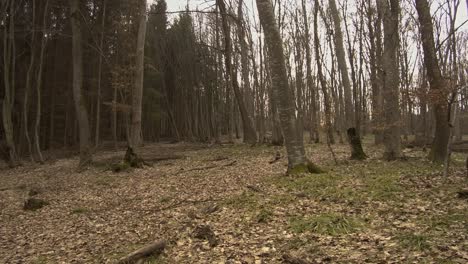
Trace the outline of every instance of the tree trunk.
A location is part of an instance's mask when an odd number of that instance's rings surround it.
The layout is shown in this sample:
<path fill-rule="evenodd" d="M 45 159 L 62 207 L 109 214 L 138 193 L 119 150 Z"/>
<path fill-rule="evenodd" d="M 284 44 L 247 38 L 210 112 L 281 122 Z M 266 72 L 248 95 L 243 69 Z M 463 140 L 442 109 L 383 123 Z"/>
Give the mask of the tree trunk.
<path fill-rule="evenodd" d="M 90 130 L 88 117 L 88 113 L 83 95 L 82 85 L 83 83 L 83 56 L 81 24 L 80 20 L 81 16 L 79 11 L 80 1 L 78 0 L 70 0 L 70 12 L 72 32 L 72 42 L 73 64 L 73 95 L 76 114 L 79 128 L 80 158 L 79 167 L 82 168 L 88 165 L 92 160 L 92 156 L 90 147 Z"/>
<path fill-rule="evenodd" d="M 329 0 L 329 3 L 333 20 L 334 28 L 334 41 L 336 54 L 343 87 L 344 91 L 345 111 L 346 123 L 346 129 L 348 129 L 355 126 L 355 119 L 353 107 L 351 90 L 351 86 L 348 74 L 348 69 L 346 61 L 343 36 L 341 28 L 341 20 L 336 4 L 335 0 Z"/>
<path fill-rule="evenodd" d="M 256 132 L 254 128 L 252 119 L 249 115 L 242 95 L 240 91 L 239 86 L 237 80 L 237 75 L 234 74 L 234 70 L 232 68 L 232 44 L 230 32 L 230 28 L 227 19 L 227 13 L 226 6 L 223 0 L 217 0 L 216 2 L 218 6 L 221 13 L 221 20 L 222 24 L 225 43 L 225 63 L 226 71 L 230 84 L 233 89 L 240 113 L 242 121 L 244 136 L 244 143 L 255 144 L 257 141 L 257 137 Z"/>
<path fill-rule="evenodd" d="M 358 132 L 354 127 L 356 124 L 351 91 L 351 84 L 349 79 L 344 47 L 344 42 L 343 35 L 341 29 L 341 21 L 339 13 L 336 4 L 335 0 L 329 0 L 330 8 L 334 26 L 334 41 L 337 60 L 342 82 L 344 93 L 344 104 L 346 124 L 346 130 L 348 131 L 353 128 L 356 134 L 354 138 L 356 140 L 360 140 Z M 351 151 L 353 153 L 358 153 L 362 151 L 362 147 L 358 148 L 362 144 L 355 144 L 350 141 Z M 364 158 L 365 155 L 358 156 Z"/>
<path fill-rule="evenodd" d="M 433 108 L 435 120 L 435 133 L 431 151 L 429 157 L 434 163 L 443 163 L 447 155 L 447 147 L 449 140 L 449 110 L 447 102 L 448 90 L 445 86 L 446 84 L 443 79 L 437 58 L 436 49 L 434 40 L 432 18 L 429 4 L 427 0 L 416 0 L 416 7 L 418 14 L 420 26 L 420 31 L 424 55 L 424 61 L 430 86 L 429 98 Z"/>
<path fill-rule="evenodd" d="M 29 100 L 33 79 L 33 71 L 35 63 L 36 53 L 36 48 L 35 44 L 36 40 L 36 30 L 35 26 L 36 20 L 36 2 L 32 2 L 32 20 L 30 52 L 30 60 L 28 69 L 26 75 L 26 85 L 24 90 L 23 105 L 23 122 L 22 126 L 23 128 L 27 146 L 31 161 L 34 162 L 34 157 L 32 147 L 31 139 L 29 133 Z"/>
<path fill-rule="evenodd" d="M 268 0 L 256 0 L 259 17 L 265 33 L 265 41 L 269 48 L 270 60 L 270 64 L 272 76 L 272 87 L 278 93 L 279 108 L 281 127 L 285 138 L 285 142 L 288 155 L 288 172 L 292 173 L 309 172 L 317 172 L 317 168 L 308 162 L 305 156 L 305 152 L 303 140 L 297 138 L 297 133 L 295 115 L 295 110 L 290 89 L 289 89 L 282 41 L 278 26 L 275 21 L 275 17 L 272 3 Z"/>
<path fill-rule="evenodd" d="M 399 26 L 399 17 L 400 13 L 398 0 L 391 0 L 390 4 L 385 0 L 377 0 L 378 7 L 384 15 L 383 17 L 384 33 L 384 52 L 383 59 L 384 83 L 383 87 L 384 107 L 385 124 L 384 137 L 384 143 L 385 147 L 384 158 L 388 160 L 393 160 L 401 157 L 400 121 L 401 122 L 399 99 L 399 80 L 400 78 L 398 68 Z"/>
<path fill-rule="evenodd" d="M 146 29 L 146 9 L 147 7 L 146 0 L 139 0 L 138 28 L 137 44 L 136 57 L 136 67 L 134 88 L 132 92 L 131 126 L 129 145 L 134 149 L 136 149 L 143 144 L 142 133 L 142 126 L 141 122 L 142 118 L 142 101 L 143 95 L 144 73 L 144 61 Z"/>
<path fill-rule="evenodd" d="M 15 65 L 16 57 L 15 36 L 14 32 L 15 18 L 15 5 L 14 7 L 15 0 L 11 0 L 9 4 L 10 9 L 9 26 L 4 26 L 3 39 L 3 60 L 4 86 L 5 90 L 4 97 L 2 104 L 2 118 L 9 159 L 8 160 L 10 167 L 16 167 L 19 163 L 14 138 L 14 128 L 12 119 L 12 115 L 15 93 L 15 71 L 16 67 Z"/>
<path fill-rule="evenodd" d="M 34 131 L 34 145 L 37 156 L 40 163 L 45 163 L 41 152 L 39 132 L 40 128 L 41 118 L 41 113 L 42 103 L 41 99 L 42 93 L 43 68 L 44 62 L 44 56 L 46 48 L 47 43 L 47 39 L 44 35 L 44 32 L 42 32 L 41 51 L 40 50 L 39 66 L 36 81 L 37 79 L 36 88 L 37 105 L 36 110 L 36 117 Z M 43 29 L 45 30 L 47 25 L 46 23 L 48 15 L 48 10 L 49 0 L 46 0 L 43 17 Z"/>
<path fill-rule="evenodd" d="M 322 65 L 321 60 L 322 58 L 320 50 L 320 43 L 318 29 L 318 23 L 319 1 L 315 0 L 314 7 L 314 39 L 315 55 L 317 67 L 317 71 L 318 77 L 322 90 L 324 96 L 325 116 L 327 139 L 330 144 L 334 144 L 335 142 L 333 132 L 333 128 L 331 120 L 331 107 L 330 98 L 325 77 L 323 73 Z M 305 11 L 305 6 L 303 3 L 303 8 Z"/>
<path fill-rule="evenodd" d="M 107 0 L 103 0 L 102 5 L 102 10 L 103 8 L 102 14 L 101 27 L 99 47 L 100 51 L 98 65 L 98 79 L 96 103 L 96 113 L 95 136 L 95 148 L 97 148 L 99 144 L 100 134 L 100 129 L 101 101 L 101 95 L 102 73 L 102 68 L 104 52 L 103 50 L 104 44 L 104 38 L 105 22 L 106 14 Z"/>

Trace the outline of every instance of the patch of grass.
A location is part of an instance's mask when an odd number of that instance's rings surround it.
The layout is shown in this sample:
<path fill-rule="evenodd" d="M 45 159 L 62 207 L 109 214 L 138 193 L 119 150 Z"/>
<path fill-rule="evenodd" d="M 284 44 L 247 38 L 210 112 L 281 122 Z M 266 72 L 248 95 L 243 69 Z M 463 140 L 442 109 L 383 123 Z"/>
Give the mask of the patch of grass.
<path fill-rule="evenodd" d="M 347 200 L 360 200 L 361 198 L 357 189 L 349 186 L 349 178 L 343 177 L 334 173 L 322 173 L 324 174 L 305 175 L 299 178 L 283 177 L 277 177 L 272 179 L 273 183 L 282 188 L 284 188 L 290 193 L 301 193 L 308 197 L 316 199 L 327 199 L 336 201 Z"/>
<path fill-rule="evenodd" d="M 89 209 L 82 207 L 78 207 L 73 209 L 72 208 L 71 214 L 83 214 L 89 212 Z"/>
<path fill-rule="evenodd" d="M 408 233 L 404 233 L 397 236 L 396 239 L 402 248 L 409 248 L 415 250 L 424 250 L 428 248 L 429 248 L 429 244 L 428 240 L 429 240 L 428 236 L 419 234 Z"/>
<path fill-rule="evenodd" d="M 248 209 L 252 210 L 257 208 L 259 204 L 258 202 L 258 198 L 255 193 L 253 193 L 249 191 L 244 191 L 242 194 L 228 198 L 224 202 L 225 205 L 230 206 L 237 209 Z"/>
<path fill-rule="evenodd" d="M 270 209 L 266 208 L 262 208 L 258 213 L 255 218 L 258 223 L 265 223 L 269 221 L 270 221 L 273 215 L 273 211 Z"/>
<path fill-rule="evenodd" d="M 362 221 L 356 218 L 344 216 L 344 215 L 332 213 L 327 213 L 316 216 L 308 217 L 295 217 L 290 219 L 289 226 L 292 231 L 296 233 L 303 233 L 307 231 L 320 234 L 336 236 L 337 235 L 353 233 L 360 229 L 363 225 Z"/>
<path fill-rule="evenodd" d="M 446 230 L 450 228 L 452 226 L 457 224 L 468 225 L 468 213 L 464 211 L 458 211 L 454 212 L 449 212 L 448 214 L 442 215 L 435 215 L 430 218 L 431 219 L 424 219 L 423 222 L 428 225 L 431 230 Z"/>
<path fill-rule="evenodd" d="M 364 181 L 367 191 L 371 197 L 376 200 L 386 201 L 391 200 L 395 200 L 399 198 L 399 194 L 403 193 L 403 189 L 398 183 L 398 177 L 393 174 L 389 173 L 383 173 L 378 175 L 374 175 L 370 177 L 365 177 Z"/>

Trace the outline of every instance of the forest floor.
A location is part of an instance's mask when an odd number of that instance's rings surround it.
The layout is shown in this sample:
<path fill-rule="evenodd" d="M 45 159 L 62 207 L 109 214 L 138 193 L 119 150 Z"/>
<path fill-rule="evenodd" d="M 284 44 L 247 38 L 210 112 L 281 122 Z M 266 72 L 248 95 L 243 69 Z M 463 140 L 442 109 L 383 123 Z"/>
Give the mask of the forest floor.
<path fill-rule="evenodd" d="M 146 263 L 253 263 L 294 263 L 294 257 L 309 263 L 468 263 L 468 200 L 457 196 L 457 191 L 468 187 L 468 180 L 463 165 L 464 155 L 454 154 L 450 175 L 444 179 L 441 167 L 433 166 L 425 159 L 426 153 L 419 149 L 405 149 L 406 161 L 387 162 L 381 161 L 382 151 L 368 143 L 364 146 L 369 158 L 364 162 L 348 161 L 349 151 L 346 145 L 333 146 L 339 160 L 337 166 L 325 144 L 307 144 L 308 157 L 328 171 L 323 174 L 291 177 L 285 176 L 287 162 L 283 148 L 264 146 L 251 147 L 243 144 L 217 146 L 180 143 L 176 144 L 153 144 L 143 147 L 142 156 L 154 166 L 118 173 L 107 170 L 105 164 L 121 159 L 125 152 L 101 152 L 94 156 L 99 165 L 81 173 L 76 172 L 77 157 L 51 161 L 42 166 L 30 164 L 11 170 L 0 170 L 0 263 L 111 263 L 150 242 L 160 239 L 168 240 L 167 248 L 160 257 L 151 259 Z M 22 206 L 32 189 L 36 193 L 35 197 L 48 201 L 48 205 L 36 211 L 24 211 Z M 209 226 L 215 235 L 216 243 L 194 238 L 194 230 L 201 226 Z M 278 150 L 283 158 L 271 164 Z M 172 160 L 157 160 L 167 156 L 174 156 Z"/>

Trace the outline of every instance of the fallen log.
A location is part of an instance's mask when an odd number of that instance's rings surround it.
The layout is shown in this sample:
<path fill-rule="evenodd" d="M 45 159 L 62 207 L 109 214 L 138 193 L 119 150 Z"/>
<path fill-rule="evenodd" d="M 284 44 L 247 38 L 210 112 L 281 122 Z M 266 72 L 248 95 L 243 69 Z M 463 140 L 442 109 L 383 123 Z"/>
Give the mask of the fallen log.
<path fill-rule="evenodd" d="M 120 259 L 116 264 L 131 264 L 138 263 L 142 260 L 148 257 L 153 256 L 157 256 L 161 254 L 165 248 L 167 243 L 163 240 L 159 240 L 145 246 L 131 253 L 125 257 Z"/>

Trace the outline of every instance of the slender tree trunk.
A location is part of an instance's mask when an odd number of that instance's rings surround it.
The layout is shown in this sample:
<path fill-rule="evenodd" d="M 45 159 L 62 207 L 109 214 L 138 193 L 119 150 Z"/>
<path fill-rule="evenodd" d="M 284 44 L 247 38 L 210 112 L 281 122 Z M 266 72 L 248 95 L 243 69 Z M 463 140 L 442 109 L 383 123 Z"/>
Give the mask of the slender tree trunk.
<path fill-rule="evenodd" d="M 316 88 L 314 84 L 312 73 L 312 52 L 310 46 L 310 40 L 311 42 L 308 20 L 306 1 L 302 0 L 302 9 L 304 22 L 305 40 L 306 64 L 306 74 L 307 86 L 310 91 L 311 99 L 310 97 L 311 109 L 311 114 L 312 118 L 311 123 L 311 132 L 313 132 L 315 138 L 315 142 L 318 143 L 319 141 L 319 137 L 318 128 L 319 124 L 317 101 L 316 97 L 317 93 Z M 335 142 L 333 137 L 328 139 L 332 142 Z"/>
<path fill-rule="evenodd" d="M 334 26 L 334 40 L 336 55 L 344 92 L 344 104 L 346 123 L 346 128 L 351 149 L 352 154 L 351 159 L 364 159 L 366 156 L 362 148 L 362 145 L 360 141 L 360 137 L 356 128 L 353 127 L 357 124 L 356 123 L 352 99 L 351 85 L 348 74 L 348 67 L 347 67 L 343 36 L 341 28 L 341 19 L 336 4 L 335 0 L 329 0 L 330 8 Z"/>
<path fill-rule="evenodd" d="M 39 133 L 41 120 L 42 100 L 41 102 L 42 90 L 43 70 L 45 49 L 46 51 L 47 40 L 45 36 L 43 31 L 42 33 L 41 50 L 40 52 L 39 65 L 37 76 L 36 91 L 37 100 L 36 117 L 34 131 L 34 138 L 36 154 L 37 154 L 39 162 L 42 164 L 44 163 L 44 159 L 41 152 Z M 43 17 L 43 30 L 45 30 L 48 24 L 46 23 L 48 15 L 48 10 L 49 0 L 46 0 Z"/>
<path fill-rule="evenodd" d="M 144 73 L 144 63 L 146 31 L 146 9 L 147 7 L 146 0 L 139 0 L 138 28 L 137 44 L 136 57 L 136 68 L 134 88 L 132 92 L 131 124 L 129 145 L 134 149 L 141 146 L 143 144 L 142 131 L 142 103 L 143 95 Z"/>
<path fill-rule="evenodd" d="M 88 165 L 92 160 L 90 141 L 90 128 L 89 124 L 88 113 L 83 95 L 83 55 L 82 40 L 81 24 L 80 20 L 81 16 L 79 11 L 80 7 L 80 0 L 70 0 L 70 11 L 72 31 L 72 42 L 73 64 L 73 94 L 75 110 L 77 117 L 79 133 L 80 151 L 80 158 L 79 167 L 82 168 Z"/>
<path fill-rule="evenodd" d="M 433 108 L 435 120 L 435 137 L 433 142 L 431 151 L 429 156 L 432 161 L 438 163 L 443 163 L 447 155 L 447 147 L 449 140 L 449 110 L 447 102 L 448 92 L 445 86 L 446 84 L 443 79 L 437 58 L 436 50 L 433 32 L 432 16 L 431 16 L 429 4 L 427 0 L 416 0 L 416 7 L 418 14 L 420 26 L 420 31 L 424 55 L 424 61 L 430 86 L 430 102 Z"/>
<path fill-rule="evenodd" d="M 265 33 L 265 41 L 269 48 L 270 58 L 270 64 L 272 75 L 272 87 L 278 94 L 279 108 L 281 125 L 285 140 L 288 157 L 288 172 L 292 173 L 303 172 L 317 172 L 317 168 L 311 164 L 309 165 L 305 155 L 305 151 L 302 139 L 297 138 L 296 128 L 295 111 L 290 89 L 289 89 L 282 41 L 278 26 L 275 21 L 275 17 L 272 3 L 268 0 L 256 0 L 259 17 Z"/>
<path fill-rule="evenodd" d="M 333 128 L 331 120 L 331 107 L 330 98 L 325 77 L 323 73 L 322 64 L 321 62 L 322 58 L 320 50 L 320 42 L 318 30 L 318 23 L 319 1 L 315 0 L 314 7 L 314 39 L 315 55 L 317 67 L 317 71 L 318 77 L 322 90 L 324 96 L 325 116 L 327 139 L 330 144 L 335 144 L 335 141 L 333 133 Z M 303 8 L 305 11 L 305 6 L 303 3 Z"/>
<path fill-rule="evenodd" d="M 217 0 L 216 2 L 218 6 L 221 13 L 221 20 L 222 24 L 225 43 L 225 63 L 226 71 L 229 81 L 234 92 L 239 109 L 242 121 L 244 136 L 244 143 L 255 144 L 257 141 L 257 137 L 256 132 L 254 128 L 252 119 L 249 115 L 242 95 L 240 91 L 236 76 L 232 67 L 232 43 L 231 39 L 230 28 L 227 19 L 227 13 L 226 6 L 223 0 Z"/>
<path fill-rule="evenodd" d="M 102 0 L 102 14 L 101 27 L 99 47 L 100 51 L 98 62 L 98 83 L 97 87 L 96 108 L 96 113 L 95 136 L 95 148 L 99 147 L 100 133 L 100 125 L 101 119 L 100 121 L 101 109 L 101 97 L 102 75 L 102 68 L 104 52 L 103 48 L 104 46 L 104 41 L 105 23 L 107 4 L 107 0 Z"/>
<path fill-rule="evenodd" d="M 351 85 L 349 78 L 345 52 L 344 45 L 344 41 L 342 32 L 341 27 L 341 20 L 336 4 L 335 0 L 329 0 L 329 3 L 333 20 L 334 28 L 334 41 L 336 54 L 343 87 L 344 91 L 345 111 L 346 121 L 346 128 L 348 129 L 355 126 L 355 122 L 353 106 L 352 100 Z"/>
<path fill-rule="evenodd" d="M 32 6 L 32 25 L 30 53 L 30 60 L 28 69 L 26 75 L 26 84 L 24 92 L 23 105 L 23 124 L 22 124 L 24 131 L 27 146 L 31 161 L 34 162 L 34 158 L 31 141 L 29 133 L 29 100 L 33 79 L 33 74 L 35 62 L 36 55 L 35 54 L 36 48 L 35 44 L 36 40 L 36 30 L 35 26 L 36 20 L 36 3 L 37 2 L 33 1 Z"/>
<path fill-rule="evenodd" d="M 399 19 L 400 13 L 398 0 L 391 0 L 390 4 L 385 0 L 378 0 L 378 9 L 382 10 L 383 15 L 384 37 L 384 52 L 383 59 L 384 81 L 383 89 L 384 103 L 385 128 L 384 133 L 384 143 L 385 147 L 384 158 L 388 160 L 393 160 L 401 157 L 401 152 L 400 125 L 401 120 L 399 100 L 399 88 L 400 78 L 398 69 L 399 25 Z"/>
<path fill-rule="evenodd" d="M 8 150 L 9 158 L 8 162 L 10 167 L 14 167 L 19 165 L 19 160 L 17 155 L 14 137 L 14 128 L 12 118 L 13 105 L 15 100 L 15 87 L 16 53 L 14 28 L 15 22 L 15 0 L 11 0 L 9 3 L 10 10 L 9 17 L 8 26 L 4 26 L 3 43 L 3 60 L 4 86 L 5 90 L 4 97 L 2 104 L 2 115 L 5 138 Z"/>

